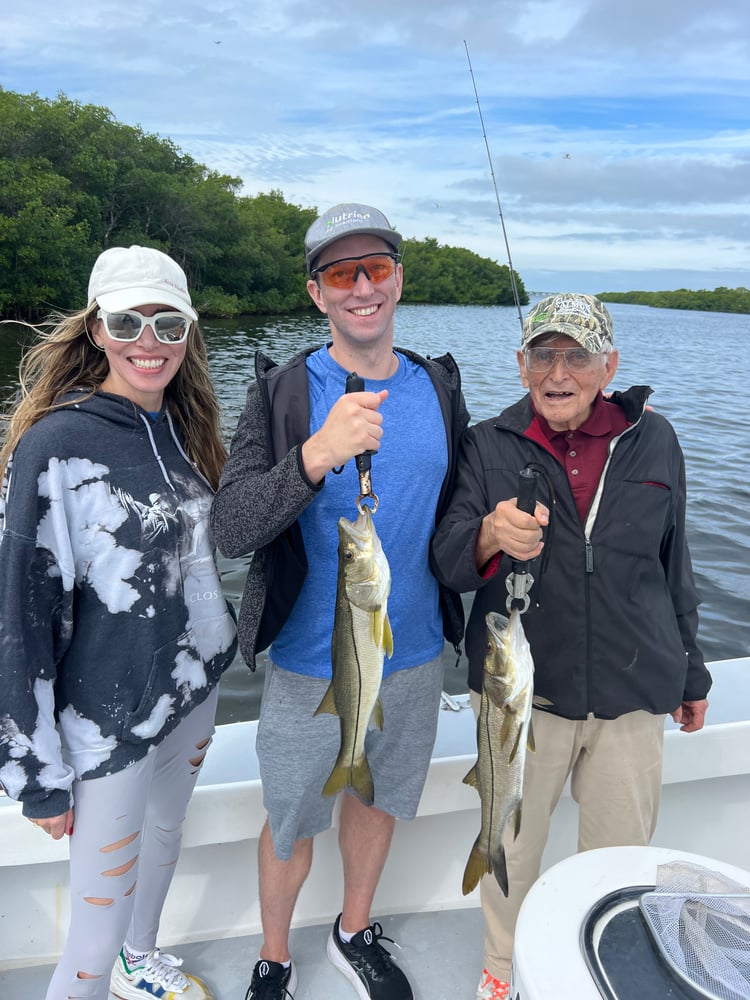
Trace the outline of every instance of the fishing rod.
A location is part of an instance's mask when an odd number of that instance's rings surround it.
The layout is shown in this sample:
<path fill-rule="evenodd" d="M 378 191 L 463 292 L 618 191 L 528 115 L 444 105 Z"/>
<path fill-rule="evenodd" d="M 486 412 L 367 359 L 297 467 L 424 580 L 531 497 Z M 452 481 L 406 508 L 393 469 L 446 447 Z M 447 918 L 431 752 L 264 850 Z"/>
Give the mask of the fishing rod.
<path fill-rule="evenodd" d="M 468 47 L 466 40 L 464 40 L 468 64 L 477 105 L 482 132 L 488 159 L 495 196 L 506 249 L 506 253 L 509 267 L 511 286 L 514 301 L 518 314 L 519 322 L 523 330 L 523 320 L 521 311 L 520 302 L 505 224 L 489 146 L 477 89 Z"/>

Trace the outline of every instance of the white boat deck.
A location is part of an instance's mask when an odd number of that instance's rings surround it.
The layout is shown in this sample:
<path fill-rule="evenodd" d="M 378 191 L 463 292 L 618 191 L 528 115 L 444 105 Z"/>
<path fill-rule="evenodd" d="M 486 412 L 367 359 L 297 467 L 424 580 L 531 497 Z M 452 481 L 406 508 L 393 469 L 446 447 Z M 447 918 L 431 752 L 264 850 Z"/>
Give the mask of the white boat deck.
<path fill-rule="evenodd" d="M 400 950 L 385 942 L 409 977 L 416 1000 L 472 1000 L 481 971 L 483 926 L 480 909 L 467 909 L 378 917 L 385 934 L 399 943 Z M 178 946 L 168 950 L 184 959 L 184 968 L 201 976 L 214 993 L 215 1000 L 244 1000 L 261 939 L 259 934 Z M 330 924 L 295 929 L 292 934 L 292 950 L 300 981 L 293 1000 L 354 1000 L 354 991 L 344 977 L 327 960 L 325 950 Z M 0 996 L 5 1000 L 42 1000 L 54 966 L 47 965 L 0 972 Z"/>
<path fill-rule="evenodd" d="M 480 821 L 478 795 L 461 781 L 475 758 L 475 724 L 465 696 L 455 698 L 458 710 L 441 710 L 436 750 L 416 820 L 397 824 L 391 851 L 374 903 L 373 916 L 401 947 L 393 952 L 412 982 L 416 1000 L 457 1000 L 474 997 L 481 966 L 483 925 L 477 890 L 468 897 L 461 896 L 461 875 Z M 160 947 L 185 959 L 185 968 L 203 977 L 214 990 L 216 1000 L 243 1000 L 260 943 L 256 861 L 257 839 L 265 817 L 254 749 L 255 723 L 236 723 L 220 727 L 188 811 L 180 859 L 162 920 Z M 667 721 L 662 804 L 653 846 L 693 852 L 750 870 L 750 656 L 711 664 L 714 680 L 706 728 L 698 734 L 681 734 Z M 67 843 L 33 835 L 17 804 L 0 797 L 0 1000 L 41 1000 L 67 929 Z M 353 1000 L 353 989 L 325 957 L 325 941 L 342 899 L 336 825 L 317 838 L 312 871 L 299 897 L 291 946 L 300 976 L 294 1000 Z M 566 792 L 555 813 L 543 865 L 544 870 L 575 853 L 577 809 Z"/>

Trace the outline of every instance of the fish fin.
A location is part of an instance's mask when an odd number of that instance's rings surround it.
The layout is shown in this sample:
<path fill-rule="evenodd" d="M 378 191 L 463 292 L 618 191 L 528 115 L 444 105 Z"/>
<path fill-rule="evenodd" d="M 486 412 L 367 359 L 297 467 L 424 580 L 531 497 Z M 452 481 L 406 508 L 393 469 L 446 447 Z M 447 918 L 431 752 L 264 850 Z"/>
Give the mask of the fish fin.
<path fill-rule="evenodd" d="M 506 707 L 506 700 L 507 686 L 496 678 L 486 678 L 483 687 L 483 693 L 496 708 L 501 711 L 505 711 Z"/>
<path fill-rule="evenodd" d="M 462 891 L 463 895 L 467 895 L 475 889 L 483 875 L 488 874 L 491 870 L 489 859 L 478 849 L 478 839 L 472 848 L 465 868 L 462 885 Z"/>
<path fill-rule="evenodd" d="M 384 623 L 383 636 L 384 641 L 383 644 L 385 654 L 388 658 L 392 657 L 394 648 L 392 631 L 389 618 L 386 614 Z"/>
<path fill-rule="evenodd" d="M 497 883 L 506 898 L 508 896 L 509 884 L 504 847 L 500 843 L 497 853 L 493 855 L 491 859 L 492 871 Z"/>
<path fill-rule="evenodd" d="M 369 725 L 373 728 L 378 727 L 382 732 L 384 724 L 384 717 L 381 699 L 378 697 L 372 712 Z"/>
<path fill-rule="evenodd" d="M 352 788 L 365 805 L 372 805 L 374 800 L 374 788 L 372 776 L 368 762 L 365 757 L 349 766 L 336 764 L 333 769 L 322 791 L 323 796 L 332 796 L 348 787 Z"/>
<path fill-rule="evenodd" d="M 514 814 L 514 840 L 518 837 L 521 828 L 522 814 L 522 802 L 519 802 Z"/>
<path fill-rule="evenodd" d="M 500 743 L 501 747 L 504 747 L 510 733 L 513 722 L 513 713 L 506 708 L 503 715 L 503 719 L 500 734 Z"/>
<path fill-rule="evenodd" d="M 333 684 L 332 682 L 327 689 L 314 715 L 325 713 L 329 713 L 334 715 L 338 715 L 335 703 Z"/>
<path fill-rule="evenodd" d="M 535 740 L 533 730 L 532 720 L 529 718 L 529 722 L 527 734 L 527 749 L 535 753 L 536 749 Z"/>
<path fill-rule="evenodd" d="M 476 763 L 468 772 L 463 779 L 463 783 L 464 783 L 478 789 L 478 781 L 477 768 Z"/>
<path fill-rule="evenodd" d="M 390 658 L 393 653 L 393 638 L 389 619 L 387 613 L 382 606 L 379 608 L 370 612 L 370 622 L 371 636 L 375 644 Z"/>
<path fill-rule="evenodd" d="M 373 642 L 379 647 L 383 647 L 384 629 L 384 617 L 380 606 L 369 612 L 370 618 L 370 632 Z"/>
<path fill-rule="evenodd" d="M 520 746 L 521 740 L 523 733 L 523 726 L 519 725 L 516 731 L 515 738 L 512 748 L 509 755 L 508 762 L 509 765 L 513 763 L 515 759 Z"/>

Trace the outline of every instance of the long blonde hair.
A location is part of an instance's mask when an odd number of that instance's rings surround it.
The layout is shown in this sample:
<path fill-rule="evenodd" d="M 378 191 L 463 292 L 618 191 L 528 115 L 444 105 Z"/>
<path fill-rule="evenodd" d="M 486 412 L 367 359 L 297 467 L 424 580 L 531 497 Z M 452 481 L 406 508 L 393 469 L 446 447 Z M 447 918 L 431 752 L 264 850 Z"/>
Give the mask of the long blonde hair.
<path fill-rule="evenodd" d="M 0 452 L 0 483 L 3 478 L 11 455 L 23 434 L 35 423 L 51 411 L 90 397 L 103 382 L 109 371 L 106 355 L 93 344 L 89 325 L 99 307 L 95 303 L 72 314 L 55 313 L 45 322 L 36 327 L 28 326 L 35 333 L 35 341 L 25 354 L 19 366 L 20 390 L 3 417 L 8 424 Z M 227 455 L 221 434 L 219 405 L 209 374 L 206 348 L 198 323 L 193 322 L 188 336 L 185 356 L 177 373 L 165 389 L 165 399 L 187 454 L 215 490 Z M 62 401 L 63 395 L 74 390 L 80 391 L 74 398 Z"/>

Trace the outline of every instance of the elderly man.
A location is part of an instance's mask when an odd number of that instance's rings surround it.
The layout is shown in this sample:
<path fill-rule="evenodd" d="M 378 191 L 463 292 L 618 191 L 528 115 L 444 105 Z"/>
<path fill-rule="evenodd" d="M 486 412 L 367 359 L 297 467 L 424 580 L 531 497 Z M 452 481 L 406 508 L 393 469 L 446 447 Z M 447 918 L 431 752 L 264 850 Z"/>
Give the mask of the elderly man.
<path fill-rule="evenodd" d="M 365 802 L 347 787 L 340 812 L 339 839 L 343 862 L 343 906 L 328 939 L 327 954 L 362 1000 L 413 1000 L 409 980 L 380 942 L 383 928 L 371 920 L 370 907 L 387 856 L 395 822 L 415 816 L 433 749 L 443 675 L 441 657 L 445 637 L 456 643 L 464 633 L 461 597 L 440 587 L 429 566 L 429 541 L 450 492 L 460 436 L 468 421 L 456 365 L 449 355 L 429 360 L 394 346 L 394 314 L 402 289 L 401 238 L 378 209 L 361 204 L 341 204 L 321 214 L 305 235 L 310 298 L 329 319 L 330 343 L 306 350 L 280 367 L 258 354 L 256 372 L 213 506 L 212 523 L 219 549 L 231 557 L 254 551 L 239 618 L 240 647 L 248 663 L 271 642 L 256 743 L 268 816 L 259 843 L 259 880 L 263 941 L 246 1000 L 288 1000 L 298 979 L 289 951 L 289 932 L 297 896 L 310 870 L 314 835 L 330 827 L 334 798 L 322 794 L 340 745 L 339 720 L 326 712 L 315 714 L 332 677 L 331 646 L 337 574 L 338 519 L 353 516 L 360 485 L 353 457 L 372 451 L 372 476 L 380 502 L 374 520 L 393 577 L 388 609 L 394 643 L 380 690 L 384 727 L 367 732 L 366 750 L 374 781 L 374 802 Z M 347 375 L 354 371 L 364 380 L 364 391 L 345 393 Z"/>
<path fill-rule="evenodd" d="M 513 559 L 532 562 L 535 580 L 523 621 L 535 664 L 535 694 L 545 701 L 532 713 L 536 752 L 527 755 L 520 836 L 505 843 L 510 890 L 506 899 L 492 876 L 481 879 L 480 892 L 485 921 L 485 965 L 477 995 L 485 1000 L 503 1000 L 508 996 L 515 920 L 525 894 L 538 876 L 551 815 L 569 775 L 579 810 L 579 850 L 626 844 L 647 845 L 655 827 L 660 796 L 664 718 L 670 713 L 687 733 L 702 728 L 711 679 L 696 643 L 698 601 L 685 534 L 686 485 L 683 455 L 670 423 L 645 406 L 651 389 L 641 386 L 603 396 L 619 364 L 609 312 L 596 297 L 580 294 L 559 294 L 543 299 L 526 315 L 517 359 L 526 395 L 495 418 L 472 427 L 464 437 L 453 496 L 432 544 L 436 570 L 443 583 L 462 592 L 476 591 L 466 635 L 470 687 L 478 705 L 486 643 L 485 614 L 506 609 L 506 580 Z M 533 516 L 516 508 L 519 471 L 530 466 L 538 471 L 539 501 Z"/>

